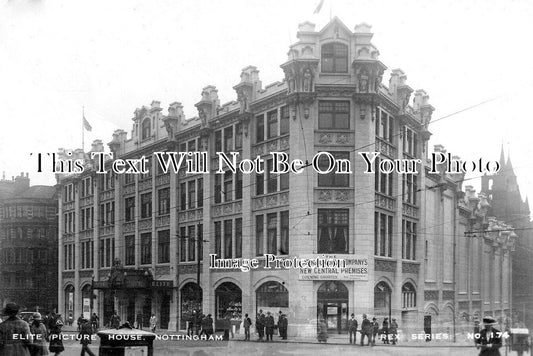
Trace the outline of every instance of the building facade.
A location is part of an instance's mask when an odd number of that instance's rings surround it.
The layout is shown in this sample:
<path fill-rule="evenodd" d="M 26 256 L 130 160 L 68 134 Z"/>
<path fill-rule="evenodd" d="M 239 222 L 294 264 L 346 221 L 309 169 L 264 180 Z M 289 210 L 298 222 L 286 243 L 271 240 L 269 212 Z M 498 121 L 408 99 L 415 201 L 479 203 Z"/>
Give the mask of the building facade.
<path fill-rule="evenodd" d="M 57 310 L 57 277 L 57 199 L 55 186 L 30 186 L 30 181 L 28 175 L 21 174 L 11 180 L 1 179 L 0 185 L 0 303 L 3 307 L 6 303 L 14 302 L 20 305 L 22 310 L 47 312 Z"/>
<path fill-rule="evenodd" d="M 506 162 L 502 146 L 500 161 L 501 170 L 496 174 L 484 176 L 482 180 L 482 192 L 487 196 L 490 203 L 489 214 L 513 226 L 517 231 L 517 237 L 512 258 L 513 321 L 524 323 L 531 328 L 533 324 L 533 266 L 530 262 L 533 258 L 533 225 L 530 220 L 530 212 L 528 199 L 522 199 L 510 156 Z"/>
<path fill-rule="evenodd" d="M 346 332 L 349 314 L 396 318 L 405 330 L 423 331 L 425 322 L 435 330 L 455 321 L 459 298 L 456 262 L 460 232 L 469 230 L 478 206 L 469 205 L 461 191 L 461 177 L 429 173 L 428 144 L 432 107 L 424 90 L 415 91 L 406 84 L 406 75 L 400 69 L 392 70 L 388 86 L 382 83 L 386 66 L 379 61 L 369 24 L 358 24 L 352 32 L 336 17 L 319 32 L 309 21 L 299 26 L 298 42 L 289 47 L 288 60 L 281 65 L 285 80 L 263 87 L 256 67 L 244 67 L 235 88 L 237 100 L 221 105 L 215 86 L 206 86 L 197 105 L 198 117 L 186 120 L 180 102 L 171 103 L 165 116 L 158 101 L 134 111 L 132 135 L 117 129 L 109 146 L 115 158 L 136 159 L 146 156 L 146 173 L 98 174 L 99 161 L 93 159 L 84 173 L 58 177 L 62 195 L 59 201 L 60 274 L 59 305 L 66 314 L 97 311 L 106 321 L 115 309 L 123 319 L 146 322 L 152 312 L 158 317 L 161 329 L 184 329 L 194 311 L 212 314 L 217 321 L 229 313 L 237 325 L 245 313 L 254 316 L 259 310 L 286 313 L 289 320 L 289 335 L 315 335 L 317 319 L 325 319 L 331 333 Z M 314 269 L 265 269 L 264 254 L 272 254 L 281 258 L 333 256 L 351 261 L 353 269 L 345 272 Z M 209 162 L 207 174 L 192 174 L 181 168 L 178 173 L 164 173 L 154 152 L 198 152 L 207 152 L 207 156 L 192 160 L 201 166 Z M 210 269 L 210 253 L 220 258 L 259 258 L 260 267 L 246 272 L 232 268 Z M 272 152 L 281 152 L 308 165 L 300 173 L 273 174 Z M 237 152 L 236 159 L 246 170 L 257 156 L 264 159 L 264 172 L 232 173 L 227 162 L 221 164 L 217 152 Z M 376 173 L 396 159 L 421 160 L 416 174 L 364 173 L 371 167 Z M 318 173 L 309 166 L 315 158 L 319 170 L 351 164 L 350 174 Z M 369 166 L 360 152 L 380 153 Z M 92 152 L 103 152 L 102 142 L 95 142 Z M 492 305 L 479 308 L 479 313 L 493 311 Z M 468 299 L 467 314 L 477 306 Z"/>

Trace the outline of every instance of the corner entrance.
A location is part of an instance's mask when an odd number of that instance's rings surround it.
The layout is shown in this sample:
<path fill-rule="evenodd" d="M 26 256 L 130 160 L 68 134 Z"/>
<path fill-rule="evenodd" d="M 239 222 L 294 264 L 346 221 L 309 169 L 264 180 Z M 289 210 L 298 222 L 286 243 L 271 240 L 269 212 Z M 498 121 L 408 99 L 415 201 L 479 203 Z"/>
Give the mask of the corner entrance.
<path fill-rule="evenodd" d="M 323 283 L 319 288 L 317 294 L 317 320 L 324 319 L 327 325 L 328 332 L 333 333 L 347 333 L 348 309 L 348 289 L 341 283 L 332 281 Z"/>

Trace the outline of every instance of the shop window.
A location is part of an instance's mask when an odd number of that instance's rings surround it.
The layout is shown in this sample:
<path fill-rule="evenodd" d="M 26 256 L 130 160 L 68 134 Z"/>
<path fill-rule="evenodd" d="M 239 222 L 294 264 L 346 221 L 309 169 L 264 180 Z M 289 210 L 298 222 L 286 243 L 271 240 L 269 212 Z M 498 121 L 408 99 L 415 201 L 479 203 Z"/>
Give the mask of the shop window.
<path fill-rule="evenodd" d="M 374 291 L 374 308 L 377 309 L 389 309 L 390 307 L 391 295 L 392 292 L 390 287 L 384 282 L 380 282 L 375 286 Z"/>

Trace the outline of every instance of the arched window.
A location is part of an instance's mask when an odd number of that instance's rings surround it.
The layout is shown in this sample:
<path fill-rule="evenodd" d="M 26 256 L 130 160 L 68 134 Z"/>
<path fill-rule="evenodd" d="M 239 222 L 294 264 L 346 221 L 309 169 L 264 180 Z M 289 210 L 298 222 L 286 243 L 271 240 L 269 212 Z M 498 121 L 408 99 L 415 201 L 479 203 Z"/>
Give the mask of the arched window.
<path fill-rule="evenodd" d="M 321 53 L 321 71 L 325 73 L 346 73 L 348 70 L 348 47 L 341 43 L 327 43 L 322 46 Z"/>
<path fill-rule="evenodd" d="M 269 311 L 273 313 L 277 314 L 280 309 L 285 307 L 288 311 L 289 303 L 289 293 L 287 289 L 281 283 L 274 281 L 270 281 L 262 284 L 256 291 L 256 307 L 257 311 L 261 308 L 264 312 Z"/>
<path fill-rule="evenodd" d="M 391 288 L 384 282 L 379 282 L 374 289 L 374 308 L 377 309 L 388 309 L 390 305 L 391 292 Z"/>
<path fill-rule="evenodd" d="M 74 320 L 75 311 L 74 308 L 74 294 L 75 290 L 73 286 L 69 284 L 65 289 L 65 294 L 64 298 L 65 304 L 65 318 L 67 318 L 67 320 Z"/>
<path fill-rule="evenodd" d="M 150 120 L 151 119 L 147 118 L 142 122 L 142 140 L 148 139 L 151 135 L 151 125 Z"/>
<path fill-rule="evenodd" d="M 414 287 L 410 282 L 406 283 L 402 286 L 402 308 L 412 308 L 416 307 L 416 291 Z"/>

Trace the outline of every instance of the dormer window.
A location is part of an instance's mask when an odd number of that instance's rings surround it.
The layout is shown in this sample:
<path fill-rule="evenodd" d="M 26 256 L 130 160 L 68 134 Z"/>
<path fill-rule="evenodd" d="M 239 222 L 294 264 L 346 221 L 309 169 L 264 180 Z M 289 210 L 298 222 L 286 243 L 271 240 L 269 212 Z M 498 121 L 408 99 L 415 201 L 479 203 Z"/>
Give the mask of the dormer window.
<path fill-rule="evenodd" d="M 321 71 L 324 73 L 346 73 L 348 70 L 348 48 L 345 44 L 339 43 L 328 43 L 323 45 L 321 51 Z"/>
<path fill-rule="evenodd" d="M 141 139 L 144 140 L 150 138 L 151 134 L 151 123 L 149 118 L 146 118 L 142 123 L 142 134 Z"/>

